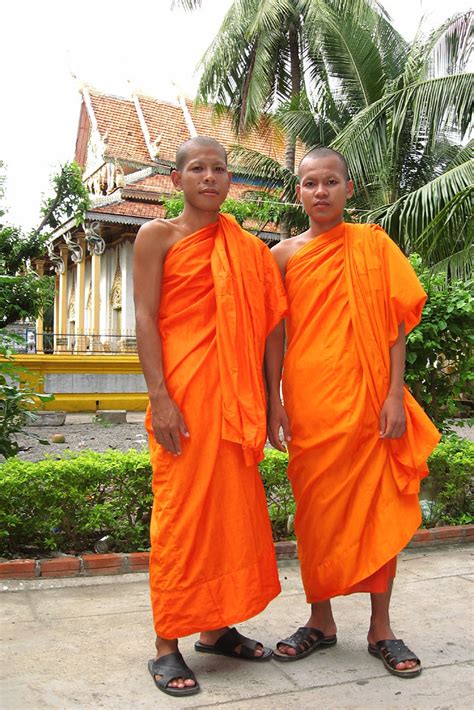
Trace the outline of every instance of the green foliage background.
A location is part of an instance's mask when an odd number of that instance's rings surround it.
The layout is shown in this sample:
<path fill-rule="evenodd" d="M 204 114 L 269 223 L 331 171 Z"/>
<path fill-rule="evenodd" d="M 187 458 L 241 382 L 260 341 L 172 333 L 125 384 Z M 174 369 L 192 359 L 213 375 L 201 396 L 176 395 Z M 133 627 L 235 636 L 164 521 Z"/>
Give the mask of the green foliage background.
<path fill-rule="evenodd" d="M 407 354 L 406 381 L 415 396 L 428 414 L 440 427 L 444 427 L 449 419 L 459 414 L 461 396 L 472 402 L 474 328 L 474 295 L 472 278 L 468 280 L 452 279 L 447 282 L 443 273 L 434 274 L 422 265 L 421 258 L 417 255 L 413 255 L 410 260 L 428 296 L 428 300 L 424 308 L 421 323 L 407 336 Z"/>
<path fill-rule="evenodd" d="M 148 531 L 152 505 L 150 460 L 148 452 L 131 450 L 125 453 L 110 450 L 105 453 L 88 451 L 78 454 L 67 451 L 60 460 L 49 457 L 36 463 L 11 458 L 0 468 L 0 555 L 14 556 L 29 546 L 35 546 L 39 552 L 58 550 L 79 552 L 92 549 L 94 542 L 103 535 L 110 534 L 116 541 L 116 550 L 121 551 L 149 549 Z M 470 485 L 474 471 L 474 444 L 455 437 L 449 437 L 439 445 L 429 462 L 433 477 L 433 489 L 437 497 L 437 521 L 472 523 L 473 513 Z M 288 537 L 288 518 L 294 513 L 295 505 L 286 472 L 288 459 L 286 454 L 268 448 L 259 467 L 266 493 L 273 533 L 276 540 Z"/>

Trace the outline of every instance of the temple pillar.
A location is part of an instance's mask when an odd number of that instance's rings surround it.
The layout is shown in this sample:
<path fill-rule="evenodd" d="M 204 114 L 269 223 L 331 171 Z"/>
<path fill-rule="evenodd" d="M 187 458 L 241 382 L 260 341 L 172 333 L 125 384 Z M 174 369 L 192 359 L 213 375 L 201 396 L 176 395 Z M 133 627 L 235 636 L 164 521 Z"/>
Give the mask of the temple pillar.
<path fill-rule="evenodd" d="M 64 269 L 59 276 L 59 294 L 58 298 L 59 312 L 59 317 L 58 321 L 59 333 L 57 337 L 57 350 L 64 353 L 68 348 L 68 335 L 67 312 L 67 303 L 68 255 L 68 246 L 64 244 L 60 246 L 59 251 L 64 264 Z"/>
<path fill-rule="evenodd" d="M 84 354 L 86 349 L 85 328 L 85 252 L 85 235 L 78 235 L 77 242 L 82 251 L 82 259 L 76 261 L 75 309 L 76 315 L 76 349 L 78 353 Z"/>
<path fill-rule="evenodd" d="M 92 321 L 90 330 L 91 334 L 92 347 L 92 351 L 96 351 L 100 349 L 99 345 L 100 341 L 99 335 L 100 331 L 100 286 L 101 264 L 101 255 L 96 253 L 92 252 L 91 257 L 91 315 Z"/>
<path fill-rule="evenodd" d="M 44 316 L 43 311 L 40 311 L 36 319 L 36 353 L 43 354 L 44 350 L 44 341 L 43 337 L 44 329 Z M 36 272 L 40 278 L 44 276 L 44 268 L 45 260 L 38 260 L 36 263 Z"/>

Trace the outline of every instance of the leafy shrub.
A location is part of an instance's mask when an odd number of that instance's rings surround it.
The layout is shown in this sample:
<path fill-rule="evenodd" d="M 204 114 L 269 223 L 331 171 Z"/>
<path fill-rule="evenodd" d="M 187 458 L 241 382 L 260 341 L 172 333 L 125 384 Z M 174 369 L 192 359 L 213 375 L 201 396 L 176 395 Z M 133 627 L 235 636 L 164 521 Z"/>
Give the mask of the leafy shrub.
<path fill-rule="evenodd" d="M 148 451 L 131 450 L 126 453 L 110 450 L 104 453 L 86 451 L 79 454 L 66 451 L 62 459 L 46 458 L 36 463 L 11 458 L 0 468 L 0 555 L 14 555 L 33 547 L 39 552 L 50 550 L 77 551 L 90 550 L 99 537 L 108 534 L 115 538 L 117 551 L 149 549 L 149 524 L 152 504 L 151 483 L 151 468 Z M 474 469 L 474 444 L 453 435 L 443 439 L 429 461 L 431 475 L 428 481 L 437 511 L 436 522 L 465 523 L 473 521 L 472 480 Z M 264 485 L 275 540 L 288 537 L 288 522 L 296 509 L 287 475 L 287 455 L 268 448 L 259 467 Z"/>
<path fill-rule="evenodd" d="M 105 453 L 89 451 L 76 454 L 67 451 L 62 459 L 46 458 L 36 463 L 10 458 L 2 467 L 0 477 L 0 541 L 2 553 L 12 554 L 26 546 L 36 546 L 42 550 L 78 550 L 92 549 L 93 544 L 103 533 L 109 533 L 115 538 L 118 550 L 135 550 L 148 547 L 148 528 L 152 501 L 151 486 L 151 470 L 148 452 L 129 451 L 125 453 L 111 450 Z"/>
<path fill-rule="evenodd" d="M 458 411 L 460 395 L 470 396 L 473 376 L 472 350 L 474 341 L 474 303 L 473 282 L 454 279 L 447 282 L 443 274 L 433 274 L 422 266 L 420 257 L 414 254 L 410 260 L 428 296 L 421 322 L 407 337 L 407 357 L 406 380 L 414 395 L 428 414 L 442 428 L 446 420 L 456 415 Z"/>
<path fill-rule="evenodd" d="M 425 524 L 429 527 L 439 522 L 447 524 L 466 524 L 474 522 L 474 501 L 473 496 L 474 474 L 474 443 L 454 435 L 444 437 L 429 459 L 429 468 L 430 474 L 423 484 L 423 490 L 428 492 L 429 496 L 434 502 Z"/>
<path fill-rule="evenodd" d="M 295 504 L 290 484 L 287 477 L 288 455 L 273 449 L 265 449 L 265 459 L 259 464 L 259 468 L 266 494 L 270 520 L 272 525 L 273 535 L 275 540 L 286 539 L 291 526 L 291 517 L 295 511 Z"/>
<path fill-rule="evenodd" d="M 54 399 L 53 395 L 47 394 L 40 394 L 31 389 L 24 380 L 29 373 L 28 369 L 18 364 L 12 356 L 14 347 L 21 339 L 0 329 L 0 457 L 8 458 L 16 455 L 20 449 L 15 437 L 17 433 L 24 431 L 24 427 L 37 417 L 34 412 L 40 402 L 45 402 Z M 49 442 L 39 439 L 40 443 L 49 444 Z"/>

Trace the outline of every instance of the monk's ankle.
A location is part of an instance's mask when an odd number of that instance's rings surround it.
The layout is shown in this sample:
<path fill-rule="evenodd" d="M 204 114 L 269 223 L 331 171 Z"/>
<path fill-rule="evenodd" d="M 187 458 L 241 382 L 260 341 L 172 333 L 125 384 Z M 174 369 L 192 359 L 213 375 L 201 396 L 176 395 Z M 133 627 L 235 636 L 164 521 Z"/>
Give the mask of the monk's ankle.
<path fill-rule="evenodd" d="M 383 620 L 371 619 L 370 625 L 367 638 L 369 643 L 376 643 L 377 641 L 396 638 L 391 628 L 389 620 Z"/>
<path fill-rule="evenodd" d="M 200 642 L 210 645 L 214 645 L 221 636 L 227 631 L 228 631 L 229 627 L 224 627 L 219 629 L 208 631 L 202 631 L 200 634 Z"/>
<path fill-rule="evenodd" d="M 155 643 L 157 653 L 156 657 L 159 658 L 163 656 L 167 655 L 171 653 L 176 653 L 178 650 L 178 639 L 165 639 L 157 636 Z"/>

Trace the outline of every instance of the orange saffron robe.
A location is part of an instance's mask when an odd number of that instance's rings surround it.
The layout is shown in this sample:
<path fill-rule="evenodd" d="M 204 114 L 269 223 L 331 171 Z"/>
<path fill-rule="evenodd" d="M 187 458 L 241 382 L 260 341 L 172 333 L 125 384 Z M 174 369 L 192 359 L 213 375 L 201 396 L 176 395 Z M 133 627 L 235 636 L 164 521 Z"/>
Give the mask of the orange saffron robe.
<path fill-rule="evenodd" d="M 275 555 L 265 495 L 256 463 L 262 458 L 266 432 L 265 395 L 261 370 L 266 336 L 282 318 L 286 308 L 286 298 L 280 274 L 265 243 L 241 229 L 232 217 L 221 214 L 218 221 L 175 243 L 165 257 L 160 305 L 157 325 L 161 336 L 165 381 L 170 395 L 181 410 L 191 438 L 182 440 L 182 454 L 177 458 L 166 452 L 154 439 L 149 408 L 146 419 L 153 472 L 154 502 L 151 525 L 150 587 L 155 629 L 159 637 L 174 638 L 241 622 L 259 613 L 280 591 Z"/>
<path fill-rule="evenodd" d="M 401 439 L 383 440 L 379 438 L 379 416 L 390 383 L 390 348 L 397 338 L 399 325 L 404 321 L 407 334 L 419 321 L 426 296 L 409 262 L 388 235 L 376 225 L 355 225 L 342 223 L 303 246 L 289 258 L 285 280 L 289 304 L 287 323 L 288 349 L 285 357 L 283 381 L 285 405 L 289 416 L 292 439 L 289 445 L 290 460 L 288 473 L 297 505 L 295 523 L 303 582 L 308 602 L 314 602 L 357 591 L 384 592 L 389 579 L 395 575 L 395 557 L 409 541 L 422 520 L 418 500 L 420 481 L 427 473 L 426 460 L 440 438 L 437 430 L 406 388 L 403 396 L 408 428 Z"/>

